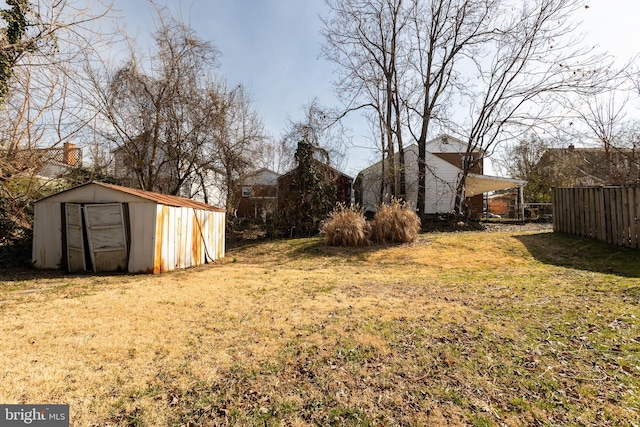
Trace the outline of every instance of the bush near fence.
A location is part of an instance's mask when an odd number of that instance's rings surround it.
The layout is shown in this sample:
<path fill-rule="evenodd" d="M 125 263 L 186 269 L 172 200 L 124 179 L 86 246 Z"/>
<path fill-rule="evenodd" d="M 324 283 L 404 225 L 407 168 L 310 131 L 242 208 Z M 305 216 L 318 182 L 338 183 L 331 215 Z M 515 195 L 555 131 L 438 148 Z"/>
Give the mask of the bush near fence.
<path fill-rule="evenodd" d="M 598 240 L 623 247 L 640 248 L 640 185 L 625 185 L 619 186 L 553 188 L 553 224 L 555 232 L 565 233 Z"/>

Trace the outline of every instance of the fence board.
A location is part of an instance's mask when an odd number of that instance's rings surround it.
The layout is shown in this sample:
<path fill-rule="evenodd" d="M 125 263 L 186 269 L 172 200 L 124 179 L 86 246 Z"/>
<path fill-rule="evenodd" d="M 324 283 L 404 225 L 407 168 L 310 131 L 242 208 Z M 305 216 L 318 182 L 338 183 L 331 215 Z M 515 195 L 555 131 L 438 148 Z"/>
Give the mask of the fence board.
<path fill-rule="evenodd" d="M 606 216 L 604 206 L 605 206 L 604 199 L 604 193 L 601 188 L 596 189 L 597 195 L 596 216 L 597 214 L 598 228 L 597 239 L 602 241 L 606 241 Z"/>
<path fill-rule="evenodd" d="M 640 248 L 640 187 L 636 187 L 631 189 L 633 196 L 633 203 L 631 207 L 631 211 L 633 216 L 633 229 L 632 236 L 634 244 L 631 246 L 635 248 Z"/>
<path fill-rule="evenodd" d="M 597 230 L 598 226 L 595 207 L 597 206 L 596 192 L 594 188 L 588 188 L 588 201 L 587 205 L 589 208 L 587 209 L 589 220 L 589 238 L 596 238 L 597 234 Z"/>
<path fill-rule="evenodd" d="M 622 242 L 622 246 L 630 247 L 631 236 L 630 235 L 630 223 L 629 196 L 629 188 L 621 188 L 622 219 L 621 236 Z"/>
<path fill-rule="evenodd" d="M 552 195 L 554 214 L 553 223 L 554 231 L 595 239 L 615 245 L 640 249 L 640 185 L 632 185 L 628 186 L 554 188 Z"/>

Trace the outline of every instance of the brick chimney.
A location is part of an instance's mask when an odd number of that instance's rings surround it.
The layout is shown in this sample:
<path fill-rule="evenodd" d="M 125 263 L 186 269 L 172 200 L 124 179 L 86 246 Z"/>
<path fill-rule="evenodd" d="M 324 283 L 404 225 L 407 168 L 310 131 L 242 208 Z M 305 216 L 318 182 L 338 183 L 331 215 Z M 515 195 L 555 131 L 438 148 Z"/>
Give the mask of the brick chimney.
<path fill-rule="evenodd" d="M 70 166 L 74 166 L 78 165 L 80 159 L 79 150 L 75 144 L 66 141 L 63 145 L 63 163 Z"/>

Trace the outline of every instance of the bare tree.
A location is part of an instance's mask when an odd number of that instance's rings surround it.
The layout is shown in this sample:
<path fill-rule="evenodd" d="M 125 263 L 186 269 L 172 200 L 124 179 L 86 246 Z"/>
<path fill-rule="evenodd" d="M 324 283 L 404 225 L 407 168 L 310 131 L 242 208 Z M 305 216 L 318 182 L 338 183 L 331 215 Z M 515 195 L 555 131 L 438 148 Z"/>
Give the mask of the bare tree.
<path fill-rule="evenodd" d="M 345 1 L 327 0 L 332 16 L 323 20 L 325 43 L 322 50 L 326 57 L 341 66 L 339 79 L 336 84 L 337 92 L 348 106 L 345 113 L 365 108 L 372 110 L 371 117 L 378 122 L 383 169 L 380 192 L 381 199 L 385 192 L 390 190 L 392 196 L 402 199 L 406 193 L 406 180 L 405 175 L 403 129 L 406 124 L 405 111 L 401 88 L 404 83 L 406 67 L 406 37 L 403 33 L 409 17 L 408 8 L 403 4 L 403 0 L 349 0 Z"/>
<path fill-rule="evenodd" d="M 54 2 L 14 0 L 5 2 L 11 8 L 0 11 L 0 16 L 3 22 L 0 31 L 0 131 L 0 186 L 1 218 L 28 228 L 30 226 L 25 208 L 32 200 L 54 190 L 56 181 L 40 176 L 46 173 L 43 169 L 57 153 L 64 157 L 67 144 L 75 139 L 86 122 L 83 118 L 83 106 L 76 96 L 79 88 L 75 83 L 79 55 L 88 53 L 98 46 L 102 35 L 95 32 L 91 24 L 107 16 L 110 6 L 78 8 L 73 2 L 64 0 Z M 82 161 L 78 156 L 73 162 Z"/>
<path fill-rule="evenodd" d="M 109 145 L 114 148 L 117 169 L 123 179 L 131 179 L 131 184 L 143 189 L 179 195 L 185 183 L 202 173 L 208 162 L 204 157 L 204 148 L 210 137 L 210 124 L 218 121 L 218 106 L 209 91 L 213 84 L 212 71 L 218 64 L 218 51 L 212 44 L 198 38 L 193 29 L 170 16 L 162 9 L 157 9 L 158 27 L 154 36 L 154 44 L 149 58 L 141 57 L 132 49 L 128 60 L 125 65 L 113 70 L 107 65 L 100 70 L 88 69 L 95 97 L 91 100 L 97 116 L 94 130 Z"/>
<path fill-rule="evenodd" d="M 350 95 L 351 109 L 373 106 L 379 120 L 384 155 L 388 158 L 393 156 L 393 139 L 398 145 L 400 175 L 404 175 L 402 129 L 408 127 L 418 146 L 418 186 L 417 211 L 423 213 L 425 206 L 426 176 L 426 144 L 430 136 L 433 120 L 443 119 L 446 106 L 457 92 L 464 89 L 462 74 L 456 66 L 462 60 L 473 56 L 492 33 L 491 19 L 501 0 L 394 0 L 356 0 L 349 2 L 330 3 L 335 17 L 333 21 L 325 21 L 326 55 L 342 66 L 343 73 L 337 87 L 344 93 Z M 402 196 L 405 192 L 402 186 L 406 181 L 401 178 L 399 192 Z"/>
<path fill-rule="evenodd" d="M 411 131 L 418 145 L 418 187 L 417 210 L 420 215 L 424 213 L 427 169 L 426 160 L 426 146 L 431 130 L 433 120 L 444 119 L 444 111 L 447 100 L 466 90 L 465 82 L 457 65 L 466 58 L 472 58 L 477 56 L 493 31 L 491 19 L 498 9 L 500 4 L 499 0 L 434 0 L 426 1 L 416 0 L 412 19 L 413 39 L 411 62 L 416 74 L 417 84 L 412 99 L 406 103 L 411 106 L 414 117 L 411 122 L 418 131 Z"/>
<path fill-rule="evenodd" d="M 341 114 L 320 104 L 316 98 L 302 108 L 304 116 L 298 120 L 290 120 L 287 130 L 281 140 L 282 168 L 281 172 L 285 172 L 291 169 L 297 164 L 295 160 L 295 153 L 298 148 L 298 144 L 302 139 L 318 149 L 313 150 L 318 160 L 328 164 L 335 168 L 340 169 L 345 156 L 346 140 L 345 130 L 336 118 Z"/>
<path fill-rule="evenodd" d="M 630 135 L 624 131 L 628 129 L 625 119 L 625 112 L 628 107 L 628 96 L 620 102 L 617 101 L 615 90 L 599 96 L 582 97 L 580 105 L 584 107 L 577 110 L 582 123 L 586 125 L 588 130 L 584 136 L 596 140 L 604 155 L 603 161 L 600 166 L 604 175 L 607 177 L 607 181 L 611 183 L 615 182 L 620 183 L 626 180 L 627 170 L 614 160 L 625 156 L 628 164 L 637 163 L 638 159 L 634 158 L 634 150 L 630 151 L 624 145 L 624 139 Z"/>
<path fill-rule="evenodd" d="M 265 142 L 267 138 L 261 119 L 252 107 L 252 100 L 250 96 L 241 84 L 231 88 L 221 84 L 209 92 L 216 109 L 216 116 L 217 120 L 210 123 L 209 131 L 212 138 L 209 144 L 208 166 L 213 169 L 221 171 L 224 177 L 223 184 L 227 209 L 231 211 L 237 207 L 237 200 L 235 200 L 235 186 L 240 176 L 257 163 L 256 159 L 264 157 Z M 206 191 L 206 186 L 202 184 L 202 189 Z"/>
<path fill-rule="evenodd" d="M 591 49 L 583 47 L 575 35 L 576 27 L 568 18 L 584 4 L 576 0 L 536 0 L 523 3 L 516 13 L 506 14 L 496 21 L 492 36 L 483 49 L 488 53 L 487 59 L 475 61 L 481 85 L 470 92 L 472 96 L 470 107 L 472 119 L 467 135 L 467 148 L 456 190 L 455 214 L 464 214 L 464 190 L 467 176 L 476 165 L 498 145 L 543 121 L 553 121 L 558 100 L 566 96 L 598 93 L 611 78 L 607 59 L 605 55 L 593 53 Z"/>
<path fill-rule="evenodd" d="M 500 162 L 504 168 L 508 176 L 518 179 L 526 180 L 527 184 L 524 188 L 524 198 L 529 202 L 551 202 L 551 189 L 554 184 L 550 175 L 541 163 L 542 158 L 548 150 L 554 148 L 553 139 L 549 138 L 543 138 L 534 133 L 522 136 L 516 143 L 506 148 L 502 154 L 502 158 Z"/>

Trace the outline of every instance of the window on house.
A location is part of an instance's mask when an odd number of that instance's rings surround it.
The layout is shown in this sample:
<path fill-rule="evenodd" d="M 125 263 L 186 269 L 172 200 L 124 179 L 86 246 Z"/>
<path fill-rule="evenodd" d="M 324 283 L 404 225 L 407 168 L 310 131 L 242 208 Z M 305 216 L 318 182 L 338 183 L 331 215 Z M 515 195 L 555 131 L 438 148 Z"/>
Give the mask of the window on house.
<path fill-rule="evenodd" d="M 251 187 L 242 187 L 242 197 L 251 197 Z"/>

